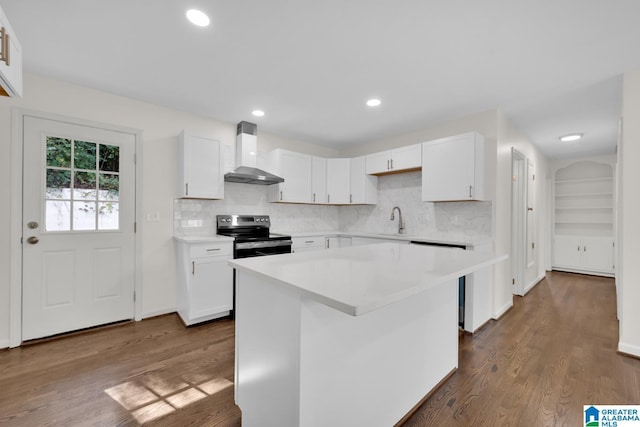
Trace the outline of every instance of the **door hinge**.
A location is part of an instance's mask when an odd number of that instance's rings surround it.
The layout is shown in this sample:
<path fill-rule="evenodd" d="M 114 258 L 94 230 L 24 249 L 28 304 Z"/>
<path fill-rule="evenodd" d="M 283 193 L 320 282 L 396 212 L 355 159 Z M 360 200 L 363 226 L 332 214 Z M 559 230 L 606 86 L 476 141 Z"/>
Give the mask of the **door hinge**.
<path fill-rule="evenodd" d="M 137 164 L 137 155 L 135 152 L 133 156 L 133 161 L 134 165 Z"/>
<path fill-rule="evenodd" d="M 134 228 L 133 226 L 134 232 L 135 234 L 137 231 L 137 222 L 134 222 Z"/>
<path fill-rule="evenodd" d="M 515 285 L 515 278 L 513 278 L 512 281 L 512 285 Z"/>
<path fill-rule="evenodd" d="M 535 244 L 536 243 L 532 242 L 532 249 L 535 249 Z"/>
<path fill-rule="evenodd" d="M 135 303 L 136 299 L 136 293 L 134 290 L 133 295 L 133 300 Z"/>
<path fill-rule="evenodd" d="M 532 180 L 535 181 L 535 174 L 532 175 Z"/>

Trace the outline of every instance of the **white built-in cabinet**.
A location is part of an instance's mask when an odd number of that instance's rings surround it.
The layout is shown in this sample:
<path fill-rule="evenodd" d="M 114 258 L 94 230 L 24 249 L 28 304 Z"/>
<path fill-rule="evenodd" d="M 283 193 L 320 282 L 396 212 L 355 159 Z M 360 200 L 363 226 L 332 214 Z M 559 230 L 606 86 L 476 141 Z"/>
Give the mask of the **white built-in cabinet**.
<path fill-rule="evenodd" d="M 223 242 L 199 243 L 191 243 L 179 240 L 177 246 L 178 261 L 177 266 L 178 271 L 177 296 L 177 311 L 182 320 L 186 325 L 190 325 L 229 315 L 233 307 L 233 269 L 227 264 L 233 257 L 233 241 Z"/>
<path fill-rule="evenodd" d="M 327 203 L 343 205 L 350 203 L 350 199 L 351 163 L 349 158 L 329 158 L 327 161 Z"/>
<path fill-rule="evenodd" d="M 282 149 L 277 149 L 270 152 L 269 157 L 270 172 L 284 178 L 285 182 L 268 186 L 268 201 L 273 202 L 304 203 L 312 203 L 312 170 L 313 160 L 312 156 L 300 153 Z"/>
<path fill-rule="evenodd" d="M 415 170 L 419 170 L 422 166 L 422 155 L 421 157 L 422 148 L 422 144 L 415 144 L 395 149 L 371 154 L 365 156 L 366 170 L 366 174 L 375 175 L 383 175 L 393 173 L 410 171 Z"/>
<path fill-rule="evenodd" d="M 484 200 L 484 180 L 485 176 L 484 157 L 484 137 L 476 132 L 472 132 L 448 137 L 422 143 L 422 201 L 445 201 Z"/>
<path fill-rule="evenodd" d="M 178 147 L 178 189 L 180 198 L 219 199 L 224 199 L 224 180 L 223 159 L 221 145 L 219 141 L 195 135 L 184 130 L 179 136 Z"/>
<path fill-rule="evenodd" d="M 7 17 L 0 7 L 0 96 L 18 97 L 22 97 L 22 48 L 9 22 Z"/>
<path fill-rule="evenodd" d="M 575 162 L 556 170 L 554 177 L 554 217 L 553 268 L 557 270 L 573 271 L 592 274 L 613 275 L 615 267 L 614 256 L 614 175 L 615 177 L 613 164 L 605 162 L 584 160 Z"/>
<path fill-rule="evenodd" d="M 326 203 L 327 197 L 327 160 L 328 159 L 314 156 L 312 159 L 312 203 L 318 204 L 322 204 Z"/>
<path fill-rule="evenodd" d="M 323 250 L 325 247 L 325 236 L 300 236 L 292 238 L 292 252 L 294 253 L 314 251 L 319 250 Z"/>

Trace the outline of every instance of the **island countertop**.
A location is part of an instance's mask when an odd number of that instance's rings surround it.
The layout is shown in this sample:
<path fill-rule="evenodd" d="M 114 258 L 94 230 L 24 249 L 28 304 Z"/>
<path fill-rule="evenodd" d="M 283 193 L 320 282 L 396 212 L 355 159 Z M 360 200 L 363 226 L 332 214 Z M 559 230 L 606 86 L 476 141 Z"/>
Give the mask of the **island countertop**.
<path fill-rule="evenodd" d="M 229 261 L 230 266 L 270 279 L 292 290 L 297 291 L 314 300 L 353 316 L 358 316 L 410 297 L 439 284 L 452 280 L 506 259 L 507 255 L 495 255 L 490 253 L 467 251 L 461 249 L 384 243 L 376 245 L 330 249 L 325 251 L 307 252 L 241 259 Z"/>

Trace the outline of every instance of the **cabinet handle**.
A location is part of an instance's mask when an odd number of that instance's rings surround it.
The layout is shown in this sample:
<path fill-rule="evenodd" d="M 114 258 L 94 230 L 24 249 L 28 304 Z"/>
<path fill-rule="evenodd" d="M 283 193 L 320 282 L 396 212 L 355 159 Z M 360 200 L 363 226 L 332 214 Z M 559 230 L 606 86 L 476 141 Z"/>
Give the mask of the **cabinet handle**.
<path fill-rule="evenodd" d="M 219 248 L 212 248 L 210 249 L 206 249 L 207 252 L 215 251 L 219 251 L 221 249 Z"/>
<path fill-rule="evenodd" d="M 284 191 L 280 190 L 280 201 L 284 200 L 283 199 L 283 192 Z"/>
<path fill-rule="evenodd" d="M 185 183 L 185 195 L 188 196 L 189 194 L 189 190 L 188 183 Z"/>
<path fill-rule="evenodd" d="M 313 201 L 315 204 L 316 200 L 316 195 L 317 194 L 313 193 Z"/>
<path fill-rule="evenodd" d="M 395 168 L 393 166 L 393 159 L 391 159 L 390 162 L 390 169 L 391 169 Z"/>
<path fill-rule="evenodd" d="M 2 43 L 0 46 L 0 61 L 4 61 L 8 67 L 10 64 L 10 50 L 9 35 L 6 31 L 5 26 L 0 29 L 0 38 L 2 39 Z"/>
<path fill-rule="evenodd" d="M 579 244 L 577 247 L 577 251 L 580 251 L 580 247 Z"/>
<path fill-rule="evenodd" d="M 469 189 L 469 196 L 471 199 L 472 195 L 472 187 L 470 184 Z"/>
<path fill-rule="evenodd" d="M 587 250 L 585 245 L 583 248 L 583 252 L 586 252 Z"/>
<path fill-rule="evenodd" d="M 330 241 L 328 238 L 326 241 L 326 247 L 327 249 L 330 248 Z"/>
<path fill-rule="evenodd" d="M 350 203 L 353 203 L 352 198 L 352 194 L 350 194 Z"/>
<path fill-rule="evenodd" d="M 195 261 L 192 261 L 192 275 L 195 275 Z"/>
<path fill-rule="evenodd" d="M 327 203 L 330 203 L 330 196 L 328 193 L 327 198 Z"/>
<path fill-rule="evenodd" d="M 390 168 L 390 160 L 387 160 L 387 170 L 391 169 Z"/>

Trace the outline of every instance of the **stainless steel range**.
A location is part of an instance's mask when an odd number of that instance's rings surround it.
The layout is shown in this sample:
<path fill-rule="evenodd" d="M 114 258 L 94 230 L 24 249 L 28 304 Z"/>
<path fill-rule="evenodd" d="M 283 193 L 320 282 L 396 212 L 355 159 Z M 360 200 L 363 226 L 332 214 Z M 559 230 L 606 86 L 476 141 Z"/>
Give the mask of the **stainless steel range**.
<path fill-rule="evenodd" d="M 217 215 L 217 234 L 234 237 L 234 259 L 287 253 L 291 253 L 292 241 L 290 236 L 270 233 L 270 219 L 268 215 Z"/>

